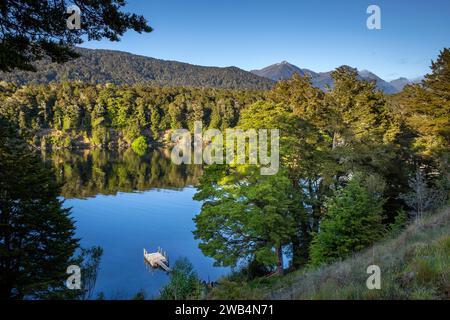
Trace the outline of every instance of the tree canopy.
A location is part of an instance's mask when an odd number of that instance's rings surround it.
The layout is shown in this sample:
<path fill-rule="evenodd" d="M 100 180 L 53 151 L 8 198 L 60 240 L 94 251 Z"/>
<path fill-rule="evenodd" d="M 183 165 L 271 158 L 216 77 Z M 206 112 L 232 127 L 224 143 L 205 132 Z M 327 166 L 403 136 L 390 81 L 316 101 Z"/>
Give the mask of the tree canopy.
<path fill-rule="evenodd" d="M 196 236 L 201 240 L 200 247 L 206 255 L 214 257 L 219 264 L 234 265 L 241 259 L 255 256 L 257 262 L 272 268 L 277 264 L 275 252 L 287 252 L 292 258 L 290 267 L 299 268 L 309 263 L 318 264 L 331 261 L 363 249 L 381 236 L 383 230 L 406 210 L 411 211 L 407 203 L 417 203 L 410 180 L 417 167 L 426 169 L 430 185 L 444 189 L 443 195 L 448 195 L 448 187 L 439 179 L 448 175 L 448 131 L 450 126 L 448 122 L 448 82 L 449 50 L 444 48 L 421 85 L 406 87 L 405 92 L 395 97 L 385 95 L 370 82 L 359 79 L 356 71 L 348 66 L 339 67 L 333 72 L 334 86 L 324 93 L 313 87 L 308 76 L 295 75 L 290 79 L 280 82 L 260 101 L 248 105 L 240 111 L 238 127 L 243 129 L 280 128 L 280 174 L 271 178 L 263 177 L 250 165 L 244 167 L 224 165 L 207 167 L 201 179 L 195 199 L 204 201 L 201 212 L 195 219 L 197 225 Z M 274 203 L 277 209 L 267 211 Z M 267 188 L 271 193 L 258 193 Z"/>
<path fill-rule="evenodd" d="M 61 298 L 66 290 L 65 283 L 67 267 L 75 262 L 74 257 L 75 251 L 78 247 L 78 239 L 74 238 L 75 230 L 74 222 L 69 216 L 70 210 L 62 207 L 62 203 L 59 199 L 59 186 L 55 183 L 53 173 L 43 166 L 41 159 L 32 153 L 10 125 L 0 117 L 0 267 L 0 299 L 47 298 L 57 297 Z"/>
<path fill-rule="evenodd" d="M 358 174 L 350 179 L 346 186 L 335 191 L 333 196 L 326 203 L 327 213 L 320 223 L 320 230 L 314 238 L 311 244 L 311 265 L 318 265 L 331 262 L 339 258 L 343 258 L 352 253 L 360 251 L 380 238 L 383 234 L 382 216 L 383 210 L 383 199 L 381 198 L 383 185 L 378 183 L 373 176 L 365 177 L 365 178 Z"/>
<path fill-rule="evenodd" d="M 55 62 L 65 62 L 79 55 L 72 48 L 86 40 L 98 40 L 106 38 L 112 41 L 118 41 L 125 32 L 130 29 L 140 32 L 151 32 L 152 30 L 143 16 L 135 14 L 122 12 L 121 8 L 125 5 L 125 0 L 61 0 L 53 1 L 47 0 L 43 1 L 29 0 L 5 0 L 0 2 L 0 71 L 10 71 L 15 68 L 26 70 L 34 70 L 33 61 L 46 57 Z M 72 30 L 67 27 L 67 8 L 72 5 L 78 6 L 81 12 L 81 28 Z"/>

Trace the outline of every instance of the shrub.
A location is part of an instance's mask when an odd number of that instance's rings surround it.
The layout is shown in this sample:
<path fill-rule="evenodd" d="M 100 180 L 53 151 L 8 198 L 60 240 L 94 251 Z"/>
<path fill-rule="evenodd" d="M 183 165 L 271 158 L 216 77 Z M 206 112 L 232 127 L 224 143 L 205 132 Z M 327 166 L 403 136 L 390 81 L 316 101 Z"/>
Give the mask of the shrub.
<path fill-rule="evenodd" d="M 394 222 L 389 226 L 390 231 L 395 234 L 404 229 L 407 224 L 408 220 L 408 216 L 406 212 L 403 210 L 399 210 L 396 215 L 395 218 Z"/>
<path fill-rule="evenodd" d="M 359 251 L 368 246 L 381 237 L 383 233 L 382 216 L 382 207 L 384 202 L 376 192 L 368 190 L 366 180 L 359 175 L 355 175 L 344 188 L 336 191 L 333 197 L 327 201 L 327 214 L 322 221 L 320 225 L 320 232 L 315 235 L 310 248 L 311 260 L 311 265 L 318 265 L 331 262 L 340 258 L 346 257 L 353 252 Z"/>
<path fill-rule="evenodd" d="M 144 136 L 140 136 L 132 142 L 131 146 L 133 151 L 137 154 L 141 156 L 144 155 L 147 150 L 148 146 L 147 142 Z"/>
<path fill-rule="evenodd" d="M 160 299 L 165 300 L 174 300 L 197 299 L 200 297 L 201 291 L 201 285 L 198 276 L 193 267 L 193 266 L 187 258 L 180 258 L 174 263 L 174 267 L 170 273 L 170 278 L 169 282 L 166 286 L 161 289 Z"/>

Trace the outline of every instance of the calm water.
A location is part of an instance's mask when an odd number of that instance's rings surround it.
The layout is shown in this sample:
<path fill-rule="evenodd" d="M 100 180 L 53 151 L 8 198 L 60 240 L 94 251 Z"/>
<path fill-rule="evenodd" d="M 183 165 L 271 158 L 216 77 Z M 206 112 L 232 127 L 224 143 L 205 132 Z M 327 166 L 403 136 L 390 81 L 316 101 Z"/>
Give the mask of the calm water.
<path fill-rule="evenodd" d="M 197 166 L 177 166 L 172 164 L 166 151 L 155 151 L 143 157 L 139 157 L 131 151 L 120 154 L 93 151 L 78 154 L 68 153 L 58 153 L 46 157 L 47 163 L 55 168 L 59 181 L 63 184 L 62 195 L 65 199 L 65 206 L 72 207 L 72 214 L 76 221 L 77 233 L 83 247 L 101 246 L 104 251 L 94 294 L 103 292 L 107 298 L 129 298 L 141 289 L 150 297 L 158 295 L 160 289 L 168 280 L 167 274 L 162 271 L 148 268 L 143 261 L 143 248 L 154 252 L 159 245 L 167 252 L 172 263 L 179 257 L 186 257 L 192 262 L 202 280 L 215 280 L 227 273 L 229 269 L 213 267 L 213 260 L 204 256 L 198 248 L 198 241 L 194 240 L 192 232 L 195 228 L 192 218 L 200 211 L 201 203 L 192 200 L 195 190 L 192 186 L 201 174 L 201 168 Z"/>

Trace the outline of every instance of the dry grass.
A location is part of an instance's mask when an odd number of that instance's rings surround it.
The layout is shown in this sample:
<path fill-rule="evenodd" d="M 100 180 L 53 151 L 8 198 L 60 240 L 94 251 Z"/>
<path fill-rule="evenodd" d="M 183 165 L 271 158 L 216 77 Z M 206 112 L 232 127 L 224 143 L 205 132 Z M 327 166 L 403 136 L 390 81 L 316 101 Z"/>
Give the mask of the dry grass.
<path fill-rule="evenodd" d="M 419 223 L 413 223 L 399 234 L 390 236 L 368 249 L 345 260 L 311 270 L 306 270 L 271 279 L 261 279 L 245 284 L 224 280 L 218 288 L 213 291 L 211 297 L 215 299 L 360 299 L 450 299 L 450 207 L 438 213 L 427 216 Z M 374 264 L 381 268 L 381 290 L 369 290 L 366 286 L 366 281 L 369 276 L 366 272 L 368 266 Z"/>

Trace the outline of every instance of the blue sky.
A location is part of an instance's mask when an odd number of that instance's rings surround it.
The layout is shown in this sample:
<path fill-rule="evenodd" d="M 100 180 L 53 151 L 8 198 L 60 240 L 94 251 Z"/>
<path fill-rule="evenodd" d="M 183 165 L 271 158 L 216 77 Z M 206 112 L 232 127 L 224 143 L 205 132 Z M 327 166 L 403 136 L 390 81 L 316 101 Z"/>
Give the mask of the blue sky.
<path fill-rule="evenodd" d="M 128 31 L 119 42 L 97 41 L 84 43 L 84 47 L 120 50 L 162 59 L 182 61 L 194 64 L 216 66 L 236 66 L 246 70 L 257 69 L 285 60 L 298 66 L 316 71 L 328 71 L 345 64 L 362 69 L 368 69 L 388 81 L 401 76 L 414 78 L 428 73 L 431 60 L 435 59 L 441 49 L 450 46 L 450 0 L 374 0 L 370 1 L 360 0 L 280 0 L 276 1 L 256 0 L 144 0 L 129 0 L 125 10 L 144 15 L 155 30 L 147 35 Z M 366 26 L 367 15 L 366 10 L 370 4 L 380 5 L 382 30 L 368 30 Z"/>

